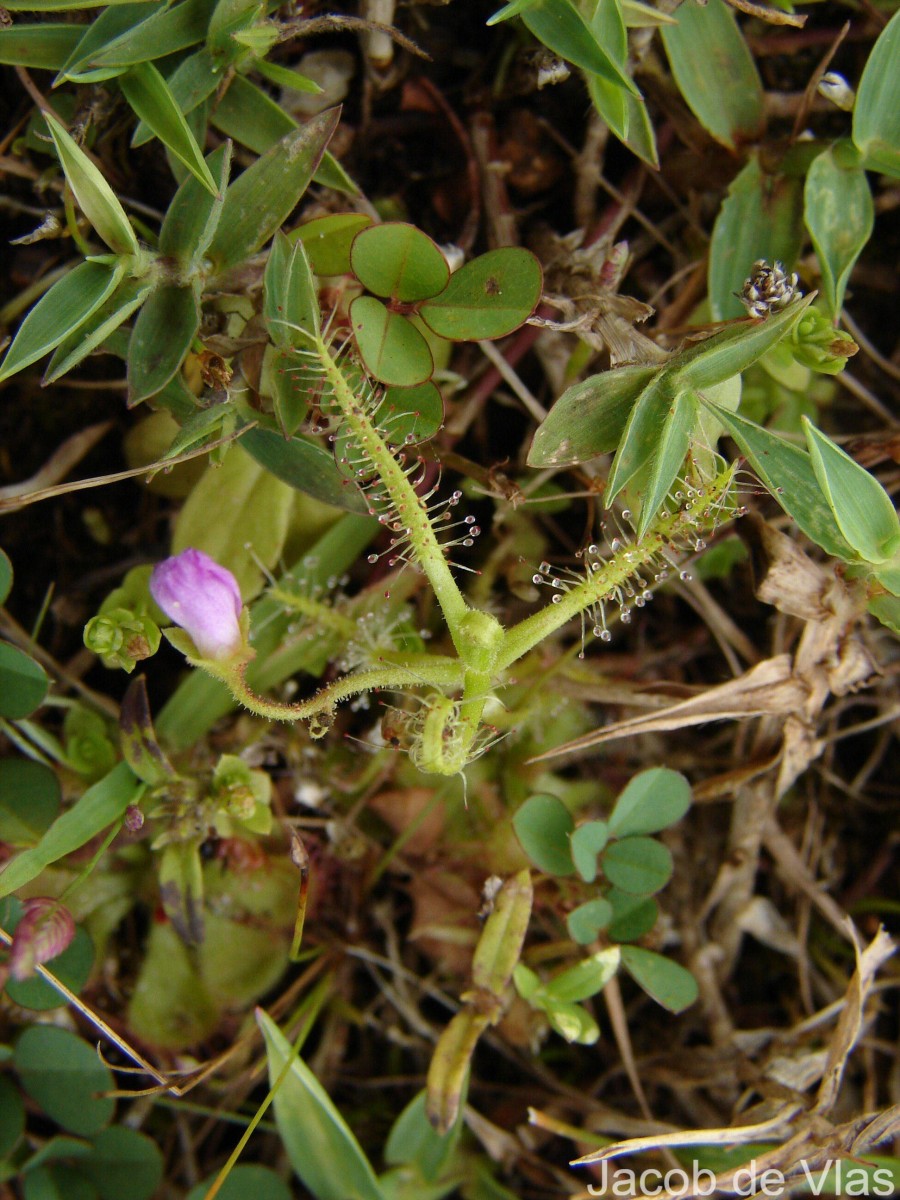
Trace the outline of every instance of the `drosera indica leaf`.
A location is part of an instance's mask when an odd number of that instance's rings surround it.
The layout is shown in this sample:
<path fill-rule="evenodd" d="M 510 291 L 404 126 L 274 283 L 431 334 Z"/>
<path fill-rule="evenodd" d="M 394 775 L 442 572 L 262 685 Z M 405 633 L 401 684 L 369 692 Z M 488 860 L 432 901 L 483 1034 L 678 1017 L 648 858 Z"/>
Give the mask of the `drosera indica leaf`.
<path fill-rule="evenodd" d="M 420 306 L 419 315 L 433 332 L 450 340 L 496 339 L 513 332 L 533 313 L 540 299 L 543 279 L 540 264 L 531 252 L 518 247 L 505 247 L 485 253 L 467 263 L 454 273 L 443 291 Z"/>
<path fill-rule="evenodd" d="M 435 296 L 445 288 L 450 277 L 449 266 L 441 250 L 427 235 L 412 225 L 398 221 L 364 228 L 353 240 L 350 255 L 350 268 L 365 288 L 377 296 L 405 303 L 424 300 Z"/>

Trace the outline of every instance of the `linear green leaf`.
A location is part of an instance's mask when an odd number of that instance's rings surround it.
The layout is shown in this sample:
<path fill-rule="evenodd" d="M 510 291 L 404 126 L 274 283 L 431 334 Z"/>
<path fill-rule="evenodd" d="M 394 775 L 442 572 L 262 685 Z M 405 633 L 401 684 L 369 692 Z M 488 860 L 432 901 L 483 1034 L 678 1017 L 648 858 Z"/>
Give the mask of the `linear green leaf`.
<path fill-rule="evenodd" d="M 164 78 L 150 61 L 133 66 L 120 77 L 119 84 L 129 104 L 136 114 L 171 152 L 204 186 L 211 194 L 216 195 L 216 183 L 186 120 Z"/>
<path fill-rule="evenodd" d="M 264 299 L 263 308 L 266 327 L 274 344 L 284 350 L 309 348 L 311 337 L 318 337 L 320 330 L 320 313 L 317 287 L 303 243 L 298 240 L 292 245 L 285 235 L 277 233 L 269 255 L 264 278 Z"/>
<path fill-rule="evenodd" d="M 683 464 L 692 439 L 696 430 L 700 413 L 698 397 L 691 391 L 680 391 L 676 395 L 666 414 L 660 427 L 652 463 L 641 499 L 640 514 L 636 530 L 638 537 L 643 537 L 658 514 Z"/>
<path fill-rule="evenodd" d="M 571 0 L 536 0 L 518 14 L 530 32 L 552 51 L 580 68 L 608 79 L 636 95 L 636 86 L 621 66 L 611 58 L 595 37 L 591 29 Z"/>
<path fill-rule="evenodd" d="M 53 382 L 71 369 L 96 349 L 145 302 L 152 289 L 152 281 L 130 278 L 123 281 L 115 293 L 73 334 L 68 337 L 55 351 L 42 380 L 44 384 Z"/>
<path fill-rule="evenodd" d="M 665 372 L 660 371 L 649 386 L 645 389 L 632 409 L 609 475 L 606 495 L 609 502 L 625 488 L 639 480 L 643 483 L 652 467 L 658 445 L 659 430 L 664 426 L 676 402 L 677 394 Z"/>
<path fill-rule="evenodd" d="M 202 260 L 215 234 L 221 214 L 231 167 L 231 143 L 227 142 L 208 156 L 207 165 L 215 181 L 215 191 L 213 195 L 193 176 L 186 177 L 169 206 L 161 228 L 159 247 L 163 255 L 175 257 L 188 269 Z"/>
<path fill-rule="evenodd" d="M 100 237 L 114 252 L 124 255 L 139 254 L 138 241 L 126 214 L 115 194 L 98 169 L 66 131 L 53 117 L 45 112 L 44 116 L 51 134 L 66 178 L 83 212 Z"/>
<path fill-rule="evenodd" d="M 900 521 L 890 498 L 877 479 L 816 428 L 807 418 L 802 418 L 813 469 L 819 484 L 842 534 L 858 554 L 869 563 L 880 564 L 892 559 L 900 549 Z"/>
<path fill-rule="evenodd" d="M 871 236 L 874 226 L 874 204 L 865 171 L 859 166 L 844 167 L 838 160 L 836 152 L 840 147 L 832 147 L 815 158 L 808 171 L 804 189 L 804 219 L 812 239 L 822 274 L 823 293 L 831 316 L 836 318 L 840 314 L 850 274 L 860 254 Z"/>
<path fill-rule="evenodd" d="M 82 37 L 60 69 L 60 74 L 54 82 L 55 87 L 65 79 L 88 76 L 102 79 L 119 74 L 119 68 L 114 67 L 92 74 L 88 69 L 95 55 L 159 10 L 154 0 L 138 0 L 138 2 L 124 5 L 111 5 L 87 26 L 79 26 Z"/>
<path fill-rule="evenodd" d="M 130 408 L 156 394 L 170 381 L 181 366 L 200 325 L 200 307 L 194 288 L 189 286 L 163 285 L 148 296 L 136 320 L 129 344 L 127 364 L 128 395 L 127 402 Z"/>
<path fill-rule="evenodd" d="M 187 48 L 205 39 L 210 15 L 214 7 L 214 0 L 181 0 L 183 1 L 160 9 L 158 4 L 152 6 L 156 11 L 150 16 L 109 43 L 93 57 L 93 66 L 130 66 L 140 62 L 151 61 Z"/>
<path fill-rule="evenodd" d="M 296 1173 L 316 1200 L 386 1200 L 371 1166 L 357 1140 L 319 1082 L 302 1059 L 293 1053 L 292 1047 L 276 1025 L 261 1008 L 255 1013 L 266 1043 L 270 1086 L 275 1089 L 274 1112 L 283 1144 Z"/>
<path fill-rule="evenodd" d="M 867 61 L 860 81 L 853 113 L 853 141 L 866 156 L 866 164 L 870 169 L 883 172 L 896 178 L 900 176 L 900 69 L 900 10 L 893 15 L 881 33 Z"/>
<path fill-rule="evenodd" d="M 274 100 L 244 76 L 236 74 L 211 115 L 211 123 L 224 134 L 261 155 L 273 147 L 277 142 L 299 126 Z M 358 195 L 359 190 L 337 160 L 327 150 L 313 175 L 316 183 L 351 196 Z"/>
<path fill-rule="evenodd" d="M 762 133 L 765 121 L 763 89 L 754 61 L 732 13 L 723 0 L 710 0 L 702 5 L 696 0 L 684 0 L 675 13 L 677 24 L 662 26 L 661 34 L 674 77 L 688 105 L 701 124 L 717 140 L 733 150 L 741 143 L 756 140 Z"/>
<path fill-rule="evenodd" d="M 0 63 L 34 69 L 47 69 L 58 70 L 77 44 L 83 34 L 80 26 L 65 24 L 25 24 L 0 28 Z"/>
<path fill-rule="evenodd" d="M 94 262 L 82 262 L 55 283 L 26 316 L 0 368 L 0 380 L 5 379 L 49 353 L 88 319 L 115 290 L 121 277 L 121 270 Z"/>
<path fill-rule="evenodd" d="M 218 227 L 207 252 L 216 270 L 221 273 L 250 257 L 266 243 L 294 209 L 310 182 L 339 119 L 340 109 L 331 109 L 311 119 L 304 127 L 292 130 L 248 168 L 227 190 Z"/>
<path fill-rule="evenodd" d="M 528 456 L 528 466 L 537 467 L 573 465 L 612 451 L 618 446 L 632 408 L 657 374 L 657 367 L 626 366 L 602 372 L 569 387 L 557 401 L 536 432 Z"/>
<path fill-rule="evenodd" d="M 221 82 L 221 76 L 211 52 L 205 46 L 186 57 L 166 78 L 166 82 L 178 108 L 186 116 L 205 100 L 214 93 Z M 143 145 L 154 136 L 153 130 L 143 120 L 137 127 L 130 143 L 134 148 Z"/>
<path fill-rule="evenodd" d="M 815 298 L 814 294 L 794 301 L 781 311 L 773 313 L 761 320 L 751 319 L 736 323 L 709 338 L 694 344 L 679 353 L 668 369 L 672 372 L 680 386 L 686 386 L 698 391 L 720 384 L 744 371 L 789 333 Z"/>
<path fill-rule="evenodd" d="M 122 817 L 127 807 L 138 799 L 144 788 L 124 763 L 120 763 L 105 777 L 86 791 L 74 805 L 55 820 L 36 846 L 24 851 L 11 860 L 0 875 L 0 898 L 16 891 L 36 877 L 48 866 L 83 846 Z"/>
<path fill-rule="evenodd" d="M 776 500 L 807 536 L 833 556 L 848 561 L 854 561 L 857 557 L 853 549 L 841 534 L 814 472 L 809 454 L 774 434 L 739 415 L 705 401 L 701 396 L 702 402 L 714 411 L 721 423 L 736 442 L 752 468 Z"/>

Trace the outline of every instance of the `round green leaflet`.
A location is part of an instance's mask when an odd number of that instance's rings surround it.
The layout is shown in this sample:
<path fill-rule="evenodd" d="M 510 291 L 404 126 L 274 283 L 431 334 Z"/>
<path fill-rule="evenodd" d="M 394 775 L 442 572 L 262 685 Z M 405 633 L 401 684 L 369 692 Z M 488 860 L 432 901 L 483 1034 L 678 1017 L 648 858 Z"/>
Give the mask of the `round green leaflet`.
<path fill-rule="evenodd" d="M 672 857 L 667 847 L 650 837 L 631 836 L 611 844 L 603 854 L 602 863 L 603 872 L 608 881 L 623 891 L 638 895 L 651 895 L 664 887 L 671 877 L 673 866 Z"/>
<path fill-rule="evenodd" d="M 125 1126 L 116 1125 L 103 1130 L 95 1137 L 92 1156 L 78 1161 L 78 1170 L 92 1182 L 102 1200 L 148 1200 L 155 1193 L 163 1175 L 163 1159 L 159 1149 L 149 1136 Z M 247 1189 L 246 1195 L 258 1195 L 253 1189 Z"/>
<path fill-rule="evenodd" d="M 35 845 L 59 813 L 60 805 L 60 785 L 54 772 L 44 764 L 21 758 L 0 759 L 0 840 L 15 846 Z"/>
<path fill-rule="evenodd" d="M 267 1167 L 255 1164 L 238 1164 L 233 1168 L 217 1194 L 217 1200 L 246 1200 L 250 1196 L 256 1200 L 291 1200 L 291 1191 L 283 1180 Z M 207 1180 L 195 1186 L 188 1195 L 187 1200 L 204 1200 L 218 1176 L 210 1176 Z"/>
<path fill-rule="evenodd" d="M 426 235 L 412 225 L 401 223 L 387 223 L 366 228 L 356 236 L 352 245 L 350 257 L 351 268 L 364 287 L 376 295 L 404 303 L 419 301 L 435 296 L 444 289 L 450 276 L 449 266 L 438 246 Z"/>
<path fill-rule="evenodd" d="M 373 421 L 389 443 L 396 445 L 406 444 L 412 445 L 433 437 L 440 429 L 444 417 L 443 399 L 434 382 L 428 381 L 415 387 L 408 388 L 392 387 L 386 389 Z"/>
<path fill-rule="evenodd" d="M 350 317 L 358 349 L 366 367 L 374 378 L 389 385 L 412 387 L 423 383 L 429 379 L 434 367 L 431 351 L 425 338 L 406 317 L 391 311 L 379 300 L 368 296 L 355 298 L 350 306 Z"/>
<path fill-rule="evenodd" d="M 6 643 L 0 643 L 0 715 L 14 720 L 28 716 L 41 705 L 49 687 L 49 681 L 42 667 L 21 650 Z"/>
<path fill-rule="evenodd" d="M 527 855 L 538 868 L 552 875 L 565 876 L 573 874 L 575 869 L 570 848 L 570 838 L 575 824 L 567 808 L 558 797 L 548 794 L 540 794 L 530 797 L 519 809 L 512 820 L 516 834 Z"/>
<path fill-rule="evenodd" d="M 113 1116 L 114 1100 L 102 1094 L 114 1089 L 113 1075 L 98 1059 L 93 1047 L 69 1031 L 52 1026 L 40 1025 L 28 1028 L 17 1041 L 14 1057 L 14 1063 L 25 1091 L 43 1109 L 44 1113 L 69 1132 L 82 1136 L 89 1136 L 97 1133 L 107 1125 Z"/>
<path fill-rule="evenodd" d="M 3 1074 L 0 1078 L 0 1159 L 6 1158 L 16 1145 L 24 1132 L 25 1118 L 24 1108 L 20 1095 L 11 1078 Z"/>
<path fill-rule="evenodd" d="M 451 340 L 497 339 L 513 332 L 532 314 L 540 299 L 542 284 L 542 271 L 537 259 L 529 251 L 516 247 L 504 247 L 484 254 L 466 264 L 453 274 L 444 291 L 421 305 L 420 316 L 434 333 Z"/>

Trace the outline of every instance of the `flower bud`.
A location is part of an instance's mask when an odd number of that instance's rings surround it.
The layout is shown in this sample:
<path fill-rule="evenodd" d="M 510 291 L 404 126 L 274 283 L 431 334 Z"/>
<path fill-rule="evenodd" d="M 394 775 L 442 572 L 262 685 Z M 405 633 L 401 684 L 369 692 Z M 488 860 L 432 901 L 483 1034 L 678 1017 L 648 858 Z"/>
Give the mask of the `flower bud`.
<path fill-rule="evenodd" d="M 189 548 L 178 555 L 169 558 L 154 567 L 150 582 L 150 591 L 155 602 L 171 620 L 189 634 L 201 658 L 220 660 L 231 659 L 241 652 L 244 643 L 240 623 L 242 602 L 237 582 L 231 573 L 199 549 Z"/>
<path fill-rule="evenodd" d="M 126 809 L 124 820 L 124 826 L 128 832 L 136 833 L 142 829 L 144 822 L 144 815 L 140 808 L 136 805 L 129 805 Z"/>
<path fill-rule="evenodd" d="M 815 308 L 810 308 L 802 316 L 791 334 L 791 349 L 796 361 L 818 373 L 835 374 L 843 370 L 849 357 L 858 352 L 858 346 L 850 335 L 834 327 L 825 315 Z"/>
<path fill-rule="evenodd" d="M 87 623 L 84 633 L 84 641 L 86 646 L 101 657 L 104 665 L 110 669 L 120 668 L 130 673 L 138 662 L 148 658 L 158 650 L 160 642 L 160 631 L 150 617 L 123 607 L 116 607 L 100 613 Z"/>
<path fill-rule="evenodd" d="M 23 914 L 14 931 L 9 962 L 10 973 L 15 980 L 23 980 L 33 976 L 36 966 L 57 957 L 70 945 L 75 933 L 75 924 L 71 913 L 54 898 L 33 898 L 23 902 Z"/>

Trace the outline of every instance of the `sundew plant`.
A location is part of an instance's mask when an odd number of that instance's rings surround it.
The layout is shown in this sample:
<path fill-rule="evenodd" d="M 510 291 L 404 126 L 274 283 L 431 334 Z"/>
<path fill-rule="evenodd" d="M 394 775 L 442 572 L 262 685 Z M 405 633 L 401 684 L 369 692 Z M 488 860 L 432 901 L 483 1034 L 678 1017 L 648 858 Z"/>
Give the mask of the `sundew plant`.
<path fill-rule="evenodd" d="M 607 1158 L 711 1172 L 725 1194 L 759 1161 L 789 1182 L 813 1167 L 841 1195 L 837 1161 L 865 1162 L 858 1187 L 896 1177 L 893 1031 L 897 783 L 889 768 L 900 591 L 893 271 L 900 151 L 900 19 L 893 7 L 590 0 L 327 5 L 231 0 L 31 0 L 4 6 L 0 46 L 9 109 L 0 159 L 10 254 L 3 310 L 0 564 L 0 1186 L 21 1197 L 99 1200 L 509 1198 L 577 1194 L 605 1176 Z"/>

